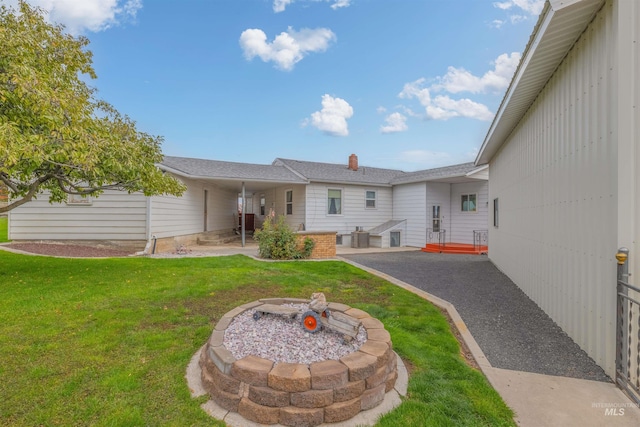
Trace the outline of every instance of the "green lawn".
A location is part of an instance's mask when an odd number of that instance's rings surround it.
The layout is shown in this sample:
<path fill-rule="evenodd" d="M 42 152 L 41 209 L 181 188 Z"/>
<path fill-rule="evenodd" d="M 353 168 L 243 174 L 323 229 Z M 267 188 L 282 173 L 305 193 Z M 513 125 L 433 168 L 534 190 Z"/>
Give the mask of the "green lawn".
<path fill-rule="evenodd" d="M 514 426 L 512 413 L 480 373 L 468 367 L 459 355 L 459 348 L 446 320 L 434 306 L 409 292 L 340 261 L 267 263 L 241 256 L 204 258 L 164 259 L 64 259 L 18 255 L 0 251 L 0 425 L 7 426 L 144 426 L 199 426 L 224 425 L 209 418 L 200 407 L 207 398 L 191 399 L 185 380 L 185 369 L 191 357 L 208 338 L 217 320 L 235 306 L 264 297 L 282 296 L 308 298 L 312 292 L 323 291 L 330 301 L 342 302 L 365 310 L 382 321 L 391 334 L 395 349 L 411 368 L 408 396 L 399 408 L 381 418 L 379 426 Z"/>
<path fill-rule="evenodd" d="M 0 243 L 6 242 L 8 241 L 7 236 L 8 238 L 8 218 L 6 217 L 0 217 Z"/>

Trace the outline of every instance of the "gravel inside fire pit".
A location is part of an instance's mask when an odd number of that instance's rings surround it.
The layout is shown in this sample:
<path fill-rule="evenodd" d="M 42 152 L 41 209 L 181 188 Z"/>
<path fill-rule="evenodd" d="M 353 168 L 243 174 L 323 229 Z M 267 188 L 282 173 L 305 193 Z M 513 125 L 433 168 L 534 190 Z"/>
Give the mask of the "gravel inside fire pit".
<path fill-rule="evenodd" d="M 310 333 L 304 330 L 301 321 L 301 314 L 308 310 L 308 304 L 283 304 L 300 310 L 300 314 L 293 319 L 277 315 L 265 314 L 257 321 L 253 319 L 254 310 L 249 310 L 235 317 L 225 331 L 223 343 L 236 359 L 240 359 L 249 355 L 253 355 L 279 363 L 292 363 L 307 364 L 327 360 L 336 360 L 358 350 L 367 340 L 367 336 L 365 328 L 361 326 L 355 339 L 350 342 L 345 341 L 342 334 L 329 331 L 323 328 L 315 333 Z"/>

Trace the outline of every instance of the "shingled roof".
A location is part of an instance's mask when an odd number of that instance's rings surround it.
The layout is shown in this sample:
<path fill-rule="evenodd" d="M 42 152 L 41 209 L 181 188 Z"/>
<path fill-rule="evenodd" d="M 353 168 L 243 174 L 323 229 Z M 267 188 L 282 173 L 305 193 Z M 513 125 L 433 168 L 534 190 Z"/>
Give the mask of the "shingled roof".
<path fill-rule="evenodd" d="M 438 168 L 406 173 L 402 175 L 395 177 L 391 182 L 392 185 L 402 184 L 418 182 L 442 180 L 459 177 L 464 177 L 469 173 L 479 168 L 473 162 L 461 164 Z"/>
<path fill-rule="evenodd" d="M 276 158 L 272 165 L 277 166 L 284 166 L 304 177 L 309 181 L 352 184 L 372 184 L 385 186 L 390 186 L 393 179 L 406 174 L 404 171 L 361 166 L 356 170 L 349 169 L 347 164 L 337 164 L 313 162 Z"/>
<path fill-rule="evenodd" d="M 306 184 L 310 182 L 320 182 L 342 184 L 357 184 L 383 186 L 390 186 L 417 182 L 453 180 L 457 178 L 466 178 L 470 172 L 480 168 L 472 163 L 467 163 L 413 172 L 405 172 L 398 170 L 361 166 L 354 170 L 349 168 L 347 164 L 338 164 L 314 162 L 278 158 L 270 165 L 253 164 L 201 159 L 165 156 L 159 167 L 170 172 L 192 178 L 214 179 L 234 181 L 245 181 L 302 184 Z"/>
<path fill-rule="evenodd" d="M 179 157 L 165 156 L 160 166 L 161 169 L 168 169 L 173 172 L 183 173 L 183 175 L 195 178 L 209 178 L 243 180 L 254 180 L 297 183 L 304 184 L 308 182 L 305 179 L 283 166 L 271 165 L 264 165 L 221 161 Z"/>

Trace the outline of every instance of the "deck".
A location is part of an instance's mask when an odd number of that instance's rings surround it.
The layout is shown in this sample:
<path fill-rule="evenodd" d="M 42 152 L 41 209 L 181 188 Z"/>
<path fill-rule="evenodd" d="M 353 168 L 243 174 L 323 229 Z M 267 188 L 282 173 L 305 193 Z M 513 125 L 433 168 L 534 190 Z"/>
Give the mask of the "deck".
<path fill-rule="evenodd" d="M 478 245 L 459 243 L 455 243 L 452 242 L 443 244 L 435 243 L 429 243 L 424 246 L 420 251 L 431 253 L 439 253 L 462 254 L 472 254 L 477 255 L 484 254 L 488 253 L 488 246 L 484 245 Z"/>

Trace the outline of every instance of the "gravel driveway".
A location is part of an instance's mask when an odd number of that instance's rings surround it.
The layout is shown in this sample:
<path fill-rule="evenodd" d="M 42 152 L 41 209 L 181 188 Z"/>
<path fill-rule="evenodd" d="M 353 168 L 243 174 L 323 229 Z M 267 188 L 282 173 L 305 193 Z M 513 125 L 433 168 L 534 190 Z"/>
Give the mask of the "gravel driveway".
<path fill-rule="evenodd" d="M 612 381 L 602 369 L 530 299 L 507 277 L 503 274 L 484 256 L 435 254 L 412 251 L 408 252 L 395 252 L 342 256 L 345 258 L 385 273 L 452 303 L 455 307 L 492 366 L 499 368 L 600 381 Z"/>

